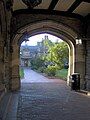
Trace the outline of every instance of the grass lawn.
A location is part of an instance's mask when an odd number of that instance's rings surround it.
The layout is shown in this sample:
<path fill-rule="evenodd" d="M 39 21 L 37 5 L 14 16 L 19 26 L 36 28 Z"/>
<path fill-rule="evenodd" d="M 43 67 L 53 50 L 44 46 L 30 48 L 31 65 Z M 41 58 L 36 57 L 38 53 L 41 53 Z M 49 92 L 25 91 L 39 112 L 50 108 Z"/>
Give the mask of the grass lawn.
<path fill-rule="evenodd" d="M 67 79 L 68 69 L 61 69 L 63 70 L 59 70 L 57 71 L 55 76 L 62 79 L 66 80 Z"/>
<path fill-rule="evenodd" d="M 24 78 L 24 69 L 22 68 L 20 68 L 20 78 Z"/>

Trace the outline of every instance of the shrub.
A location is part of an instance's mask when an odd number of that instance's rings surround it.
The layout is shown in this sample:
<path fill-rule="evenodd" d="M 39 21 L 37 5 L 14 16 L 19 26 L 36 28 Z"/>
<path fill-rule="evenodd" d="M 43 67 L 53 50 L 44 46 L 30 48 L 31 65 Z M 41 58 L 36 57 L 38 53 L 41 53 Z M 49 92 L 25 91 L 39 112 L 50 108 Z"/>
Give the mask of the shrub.
<path fill-rule="evenodd" d="M 37 70 L 40 69 L 38 68 L 43 69 L 44 64 L 44 60 L 41 59 L 43 58 L 38 57 L 36 58 L 31 60 L 31 67 L 33 70 Z"/>
<path fill-rule="evenodd" d="M 43 73 L 45 68 L 46 67 L 40 67 L 39 66 L 38 71 Z"/>
<path fill-rule="evenodd" d="M 56 70 L 60 69 L 57 67 L 59 66 L 53 66 L 47 65 L 49 66 L 45 69 L 45 73 L 49 76 L 55 76 L 56 72 Z"/>
<path fill-rule="evenodd" d="M 20 76 L 21 79 L 24 78 L 24 69 L 22 68 L 20 68 L 20 74 L 19 72 Z"/>

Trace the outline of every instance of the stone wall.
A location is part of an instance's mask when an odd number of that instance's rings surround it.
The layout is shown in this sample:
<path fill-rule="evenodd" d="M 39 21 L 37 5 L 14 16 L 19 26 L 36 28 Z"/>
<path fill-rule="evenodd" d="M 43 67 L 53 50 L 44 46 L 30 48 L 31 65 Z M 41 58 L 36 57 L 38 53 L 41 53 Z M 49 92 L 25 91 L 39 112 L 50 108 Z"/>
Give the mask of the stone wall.
<path fill-rule="evenodd" d="M 82 26 L 81 28 L 82 24 L 82 23 L 79 19 L 75 18 L 66 17 L 58 15 L 49 15 L 37 14 L 39 15 L 35 14 L 19 14 L 15 15 L 14 17 L 14 14 L 11 21 L 11 25 L 12 35 L 13 37 L 13 33 L 14 35 L 17 31 L 19 29 L 29 24 L 32 24 L 37 22 L 50 20 L 54 21 L 58 23 L 64 24 L 64 26 L 68 26 L 69 27 L 80 35 L 82 34 Z"/>
<path fill-rule="evenodd" d="M 6 31 L 6 26 L 5 21 L 4 8 L 3 4 L 0 0 L 0 91 L 5 91 L 5 78 L 4 80 L 5 75 L 4 68 L 4 43 Z"/>
<path fill-rule="evenodd" d="M 36 14 L 20 14 L 14 15 L 14 13 L 11 20 L 11 11 L 7 11 L 7 9 L 5 13 L 3 4 L 1 1 L 0 6 L 0 18 L 2 22 L 1 21 L 0 28 L 0 64 L 0 68 L 3 68 L 1 69 L 0 70 L 0 90 L 4 90 L 6 85 L 7 89 L 11 89 L 14 90 L 19 89 L 20 85 L 19 74 L 19 72 L 18 73 L 15 71 L 19 71 L 19 67 L 19 63 L 18 58 L 17 58 L 14 59 L 15 54 L 16 54 L 19 54 L 18 50 L 19 48 L 17 49 L 17 53 L 15 50 L 17 46 L 18 48 L 17 44 L 14 50 L 15 52 L 13 52 L 12 48 L 11 50 L 12 46 L 13 38 L 16 34 L 18 30 L 23 28 L 26 26 L 31 25 L 38 22 L 38 23 L 42 21 L 53 21 L 57 23 L 57 25 L 61 24 L 64 26 L 66 26 L 66 32 L 72 37 L 70 33 L 68 33 L 68 28 L 72 28 L 70 29 L 75 32 L 80 37 L 83 33 L 82 25 L 83 23 L 82 21 L 76 18 L 72 18 L 58 15 L 54 15 Z M 84 59 L 85 55 L 85 54 L 82 52 L 86 50 L 84 48 L 82 45 L 83 49 L 79 47 L 80 49 L 77 48 L 74 43 L 75 51 L 74 55 L 75 54 L 76 55 L 75 62 L 73 57 L 72 65 L 74 60 L 75 64 L 75 72 L 81 72 L 82 75 L 82 77 L 85 71 L 84 65 L 85 63 Z M 87 49 L 86 64 L 86 77 L 89 78 L 89 71 L 87 66 L 88 66 L 90 60 L 89 53 L 90 46 L 89 45 L 89 39 L 86 43 L 86 47 Z M 87 24 L 89 24 L 87 31 L 87 35 L 89 38 L 90 34 L 90 21 L 87 21 Z M 48 27 L 52 27 L 52 25 L 48 26 L 48 22 L 46 23 Z M 58 32 L 62 32 L 62 31 L 61 28 L 59 28 L 61 31 Z M 79 67 L 81 69 L 76 69 Z M 59 34 L 60 36 L 60 33 L 56 33 Z M 77 58 L 81 57 L 80 58 L 80 59 Z M 10 25 L 11 22 L 11 27 Z M 79 54 L 80 51 L 80 56 Z M 79 64 L 82 63 L 81 65 Z M 83 79 L 84 81 L 84 76 Z M 57 27 L 59 27 L 58 25 Z M 11 28 L 11 32 L 10 30 Z M 18 55 L 16 56 L 18 57 Z M 53 25 L 53 22 L 52 23 Z M 43 28 L 42 29 L 43 31 Z M 15 64 L 16 63 L 18 64 Z"/>
<path fill-rule="evenodd" d="M 15 15 L 12 16 L 11 23 L 11 38 L 13 38 L 16 35 L 17 31 L 25 27 L 26 26 L 34 24 L 38 22 L 38 23 L 42 21 L 49 21 L 47 20 L 53 21 L 59 24 L 63 24 L 61 25 L 66 26 L 67 30 L 66 30 L 68 33 L 68 28 L 71 28 L 73 32 L 74 31 L 79 37 L 82 35 L 83 31 L 82 27 L 83 21 L 82 23 L 79 19 L 75 18 L 72 18 L 63 16 L 55 15 L 47 15 L 37 14 L 39 15 L 35 14 L 16 14 L 18 15 L 13 16 Z M 81 75 L 81 88 L 84 88 L 84 84 L 85 70 L 85 55 L 83 51 L 85 50 L 82 44 L 82 48 L 81 49 L 79 45 L 80 50 L 79 48 L 78 50 L 78 48 L 75 44 L 75 62 L 74 60 L 75 64 L 74 62 L 75 66 L 75 69 L 74 67 L 75 71 L 73 72 L 79 72 Z M 14 90 L 19 88 L 20 86 L 19 74 L 17 72 L 19 69 L 19 63 L 18 61 L 17 66 L 15 66 L 11 67 L 12 71 L 11 72 L 12 76 L 11 77 L 11 89 Z M 12 53 L 12 57 L 13 56 L 17 53 Z M 10 43 L 11 42 L 12 44 L 13 40 L 13 39 L 11 39 Z M 14 75 L 14 73 L 15 71 L 16 72 L 15 74 L 17 75 Z M 48 24 L 47 23 L 47 26 L 50 27 L 52 26 L 48 26 Z M 14 63 L 14 62 L 12 59 L 12 63 Z M 16 86 L 14 85 L 15 83 L 16 85 Z M 18 39 L 17 42 L 18 44 Z M 18 69 L 13 69 L 16 68 Z M 19 47 L 18 45 L 17 47 Z M 18 57 L 18 55 L 16 56 Z M 13 57 L 11 58 L 13 59 Z M 16 58 L 18 59 L 20 58 Z M 79 66 L 79 70 L 78 68 Z"/>
<path fill-rule="evenodd" d="M 86 44 L 86 78 L 87 90 L 89 90 L 90 92 L 90 14 L 87 18 L 87 34 L 85 35 L 87 35 L 85 40 Z"/>
<path fill-rule="evenodd" d="M 47 17 L 51 17 L 51 21 L 49 20 L 45 20 L 44 18 L 44 20 L 38 17 L 42 17 L 40 16 L 36 17 L 38 18 L 37 20 L 35 15 L 33 15 L 33 19 L 31 14 L 31 18 L 29 14 L 29 19 L 26 17 L 24 20 L 24 22 L 20 17 L 20 20 L 18 15 L 18 20 L 16 21 L 18 21 L 16 25 L 16 28 L 13 30 L 18 30 L 19 28 L 20 26 L 20 28 L 23 32 L 21 33 L 24 33 L 24 30 L 26 30 L 31 33 L 32 30 L 33 32 L 35 28 L 36 31 L 36 29 L 40 29 L 40 27 L 48 27 L 47 28 L 48 30 L 51 26 L 53 30 L 54 29 L 55 29 L 59 37 L 60 35 L 60 38 L 62 34 L 63 38 L 66 38 L 63 40 L 67 39 L 68 42 L 71 47 L 70 52 L 70 71 L 67 73 L 69 73 L 68 75 L 68 79 L 70 74 L 71 75 L 74 72 L 79 72 L 81 76 L 81 86 L 80 86 L 82 90 L 84 88 L 84 84 L 85 70 L 85 61 L 84 57 L 85 57 L 83 53 L 84 49 L 83 45 L 79 46 L 76 46 L 75 42 L 75 38 L 79 33 L 79 36 L 82 32 L 80 31 L 81 27 L 82 26 L 77 25 L 76 23 L 80 24 L 80 21 L 76 19 L 76 20 L 75 22 L 75 18 L 71 18 L 71 19 L 69 18 L 61 17 L 61 19 L 60 18 L 56 20 L 55 21 L 55 16 L 53 17 L 54 16 L 49 16 Z M 18 42 L 20 38 L 21 37 L 14 39 L 13 45 L 14 45 L 14 41 L 18 47 Z M 27 23 L 30 25 L 24 26 Z M 26 23 L 24 25 L 24 23 L 26 19 Z M 69 82 L 69 78 L 67 82 L 68 84 Z M 40 24 L 40 21 L 44 21 L 42 22 Z M 34 24 L 37 22 L 38 22 L 38 24 Z M 43 18 L 45 17 L 43 14 L 42 16 L 44 16 Z M 73 39 L 73 43 L 72 41 L 71 39 Z M 15 90 L 15 87 L 13 84 L 14 88 Z M 73 21 L 73 25 L 72 22 L 72 20 Z M 59 25 L 63 24 L 62 25 L 62 26 Z M 64 34 L 61 33 L 64 32 Z M 13 53 L 14 55 L 16 54 L 14 53 Z M 17 81 L 19 81 L 18 78 Z M 18 63 L 17 66 L 19 65 Z M 79 65 L 79 70 L 78 68 Z M 58 17 L 60 17 L 59 15 Z M 65 25 L 64 23 L 65 21 Z M 42 29 L 43 32 L 43 28 Z M 57 29 L 58 27 L 58 31 Z M 63 21 L 62 19 L 63 18 Z M 71 25 L 72 24 L 72 27 Z M 75 32 L 72 32 L 73 31 Z M 80 64 L 81 63 L 83 64 Z"/>
<path fill-rule="evenodd" d="M 75 37 L 73 44 L 75 48 L 74 55 L 71 55 L 71 59 L 73 58 L 72 62 L 70 63 L 72 67 L 74 61 L 75 69 L 73 66 L 72 69 L 76 70 L 73 72 L 79 72 L 81 73 L 81 88 L 85 87 L 82 84 L 83 83 L 85 82 L 87 89 L 90 90 L 90 15 L 88 15 L 85 19 L 84 29 L 83 26 L 83 21 L 80 20 L 80 19 L 62 16 L 53 14 L 54 15 L 46 14 L 39 14 L 22 13 L 16 14 L 16 13 L 12 15 L 10 10 L 12 8 L 6 9 L 5 4 L 6 1 L 4 0 L 0 1 L 0 2 L 0 91 L 5 91 L 5 87 L 8 89 L 6 90 L 10 89 L 15 90 L 20 88 L 19 68 L 19 54 L 19 47 L 17 44 L 16 46 L 14 50 L 13 51 L 12 45 L 13 39 L 17 32 L 19 30 L 30 24 L 30 25 L 44 21 L 46 22 L 45 24 L 47 24 L 47 29 L 53 26 L 53 22 L 48 22 L 45 21 L 52 21 L 56 22 L 55 27 L 56 28 L 60 29 L 57 34 L 61 35 L 65 37 L 67 37 L 67 34 L 64 36 L 64 34 L 62 30 L 63 28 L 62 28 L 58 25 L 61 24 L 66 27 L 65 30 L 65 32 L 68 33 L 68 40 L 70 36 L 73 38 L 71 34 L 75 32 L 80 38 L 82 35 L 87 38 L 84 39 L 83 37 L 83 42 L 82 46 L 76 46 L 75 43 Z M 69 27 L 73 32 L 72 33 L 68 32 Z M 41 23 L 42 27 L 46 27 L 42 25 L 44 23 Z M 15 49 L 17 48 L 17 54 L 15 50 Z M 48 26 L 47 22 L 51 25 Z M 14 58 L 15 56 L 16 53 L 16 58 Z M 75 54 L 75 60 L 74 57 L 73 57 Z M 86 75 L 86 76 L 83 75 L 87 74 Z M 52 27 L 51 29 L 53 29 Z M 55 31 L 57 32 L 57 30 Z M 86 50 L 85 48 L 86 46 Z M 43 28 L 42 29 L 43 31 Z M 62 33 L 59 33 L 60 32 Z"/>
<path fill-rule="evenodd" d="M 90 13 L 87 17 L 87 38 L 90 38 Z"/>
<path fill-rule="evenodd" d="M 6 9 L 6 2 L 7 1 L 3 0 L 1 1 L 0 2 L 0 91 L 5 91 L 6 89 L 9 90 L 10 86 L 9 87 L 10 81 L 10 76 L 11 78 L 10 73 L 11 75 L 10 70 L 10 61 L 11 63 L 10 58 L 10 27 L 11 15 L 11 11 Z"/>

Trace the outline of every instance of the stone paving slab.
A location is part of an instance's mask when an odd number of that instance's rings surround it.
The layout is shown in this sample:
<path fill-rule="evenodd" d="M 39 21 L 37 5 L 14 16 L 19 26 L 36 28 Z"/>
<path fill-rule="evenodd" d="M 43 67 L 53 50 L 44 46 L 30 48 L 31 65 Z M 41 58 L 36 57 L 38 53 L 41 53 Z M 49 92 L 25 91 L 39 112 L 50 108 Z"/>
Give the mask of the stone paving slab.
<path fill-rule="evenodd" d="M 66 85 L 66 82 L 59 79 L 49 79 L 31 70 L 27 69 L 25 70 L 28 72 L 28 76 L 25 76 L 28 78 L 22 79 L 27 81 L 22 81 L 21 88 L 17 93 L 13 93 L 12 96 L 10 104 L 9 104 L 10 106 L 6 115 L 6 119 L 4 119 L 5 120 L 90 120 L 90 97 L 89 97 L 86 95 L 78 92 L 72 91 L 69 89 L 71 88 Z M 3 120 L 3 119 L 0 119 L 1 120 Z"/>
<path fill-rule="evenodd" d="M 33 84 L 24 84 L 23 83 L 22 88 L 19 94 L 19 100 L 17 116 L 17 120 L 90 120 L 90 98 L 85 95 L 83 95 L 79 93 L 72 91 L 63 83 L 64 84 L 56 83 L 41 83 L 35 84 L 35 83 Z"/>
<path fill-rule="evenodd" d="M 8 111 L 6 115 L 5 120 L 17 120 L 17 114 L 18 100 L 18 92 L 13 92 L 10 103 L 9 104 Z"/>
<path fill-rule="evenodd" d="M 8 92 L 8 93 L 4 95 L 0 102 L 0 120 L 5 120 L 7 111 L 8 111 L 8 108 L 11 97 L 12 94 Z"/>

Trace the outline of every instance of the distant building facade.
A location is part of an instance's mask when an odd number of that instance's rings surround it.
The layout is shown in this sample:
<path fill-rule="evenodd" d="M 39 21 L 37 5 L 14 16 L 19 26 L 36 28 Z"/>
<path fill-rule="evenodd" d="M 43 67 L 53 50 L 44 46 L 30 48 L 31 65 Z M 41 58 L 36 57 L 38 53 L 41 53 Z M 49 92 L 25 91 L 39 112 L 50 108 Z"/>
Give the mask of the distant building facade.
<path fill-rule="evenodd" d="M 20 47 L 20 66 L 23 67 L 30 67 L 30 63 L 31 59 L 34 59 L 42 55 L 47 53 L 47 48 L 44 44 L 44 41 L 47 40 L 48 40 L 48 36 L 45 36 L 44 40 L 43 38 L 41 42 L 37 42 L 37 45 L 35 46 L 28 46 L 27 44 L 23 46 Z"/>

